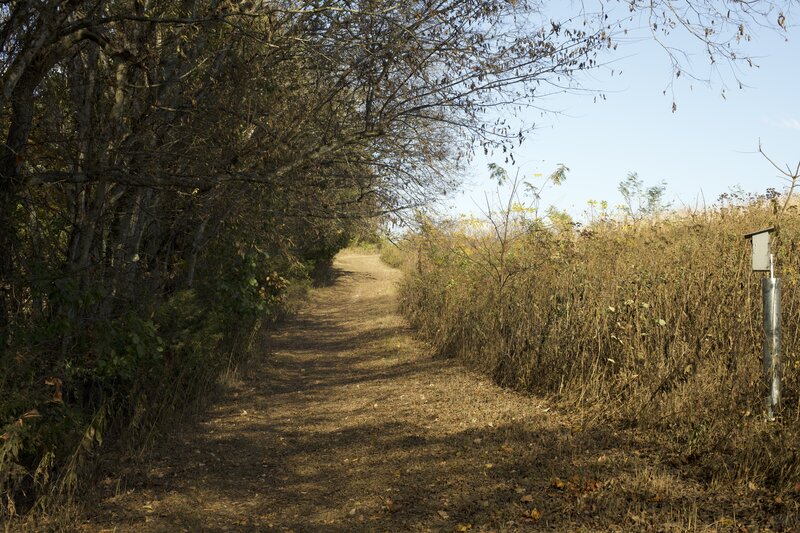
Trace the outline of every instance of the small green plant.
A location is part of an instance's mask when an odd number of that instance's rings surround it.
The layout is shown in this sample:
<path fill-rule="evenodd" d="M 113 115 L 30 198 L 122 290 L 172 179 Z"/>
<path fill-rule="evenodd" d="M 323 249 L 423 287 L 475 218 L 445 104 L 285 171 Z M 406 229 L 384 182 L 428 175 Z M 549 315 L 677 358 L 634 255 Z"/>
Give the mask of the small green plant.
<path fill-rule="evenodd" d="M 624 199 L 624 204 L 623 208 L 626 214 L 634 220 L 638 220 L 648 217 L 657 217 L 672 205 L 665 201 L 666 186 L 666 182 L 663 181 L 656 185 L 646 187 L 635 171 L 628 174 L 625 180 L 621 181 L 618 188 Z"/>

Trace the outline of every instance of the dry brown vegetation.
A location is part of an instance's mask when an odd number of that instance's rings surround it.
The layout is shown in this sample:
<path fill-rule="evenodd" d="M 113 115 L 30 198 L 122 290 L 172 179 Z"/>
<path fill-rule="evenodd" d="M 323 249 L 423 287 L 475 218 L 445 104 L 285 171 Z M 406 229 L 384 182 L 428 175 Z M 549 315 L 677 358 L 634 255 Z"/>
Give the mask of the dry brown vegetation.
<path fill-rule="evenodd" d="M 543 531 L 727 531 L 786 531 L 798 526 L 797 494 L 778 494 L 754 483 L 709 483 L 694 479 L 684 467 L 675 467 L 635 429 L 583 423 L 583 410 L 563 410 L 546 399 L 501 388 L 482 375 L 444 359 L 432 358 L 426 344 L 415 341 L 398 313 L 395 285 L 400 273 L 379 263 L 376 255 L 340 253 L 331 286 L 313 290 L 307 304 L 281 328 L 265 337 L 247 372 L 230 381 L 207 413 L 174 429 L 145 460 L 104 465 L 100 484 L 87 501 L 98 502 L 64 530 L 92 532 L 263 531 L 447 531 L 492 532 Z"/>
<path fill-rule="evenodd" d="M 577 5 L 553 21 L 544 3 L 531 0 L 297 1 L 192 0 L 184 2 L 124 0 L 0 1 L 0 521 L 36 520 L 69 503 L 94 484 L 101 460 L 147 449 L 186 410 L 203 403 L 223 376 L 247 357 L 260 328 L 274 325 L 293 297 L 326 272 L 334 256 L 353 237 L 454 190 L 459 163 L 476 150 L 503 152 L 507 161 L 534 126 L 521 118 L 523 107 L 539 108 L 551 92 L 575 86 L 578 73 L 606 63 L 630 29 L 646 24 L 663 44 L 691 33 L 711 62 L 745 65 L 751 31 L 764 25 L 784 31 L 790 0 L 737 3 L 723 14 L 711 0 L 683 0 L 685 9 L 673 9 L 671 0 L 602 1 L 591 10 Z M 526 377 L 516 371 L 529 346 L 517 346 L 512 317 L 504 302 L 496 318 L 487 313 L 491 333 L 511 342 L 504 369 L 492 369 L 502 382 L 554 391 L 559 372 Z M 506 250 L 496 274 L 501 298 L 526 278 L 506 269 Z M 758 475 L 790 480 L 794 473 L 779 469 L 790 462 L 780 457 L 762 462 Z M 670 322 L 658 337 L 679 351 L 679 322 Z M 627 375 L 581 355 L 577 360 L 595 364 L 591 372 Z M 590 399 L 618 394 L 617 389 L 597 388 Z M 590 371 L 576 366 L 566 376 L 573 382 Z M 634 321 L 634 311 L 617 305 L 619 315 Z M 519 112 L 520 124 L 495 117 Z M 670 55 L 674 77 L 682 72 L 675 55 Z M 548 318 L 560 323 L 561 301 Z M 576 339 L 589 339 L 587 329 L 573 332 Z M 666 388 L 679 381 L 665 373 Z M 697 446 L 708 446 L 703 428 Z"/>
<path fill-rule="evenodd" d="M 564 408 L 580 415 L 586 428 L 611 423 L 616 427 L 634 429 L 658 451 L 658 455 L 698 480 L 764 484 L 780 491 L 795 491 L 800 477 L 798 454 L 800 426 L 798 303 L 800 217 L 791 208 L 780 216 L 776 248 L 779 274 L 783 279 L 784 406 L 776 422 L 765 422 L 765 381 L 762 375 L 761 275 L 750 271 L 750 249 L 742 234 L 776 223 L 775 203 L 762 198 L 747 204 L 731 205 L 666 219 L 623 223 L 602 219 L 577 232 L 567 227 L 526 220 L 522 209 L 489 223 L 466 220 L 439 224 L 423 223 L 419 233 L 407 241 L 406 277 L 401 292 L 403 311 L 439 354 L 461 360 L 493 377 L 499 384 L 556 398 Z"/>

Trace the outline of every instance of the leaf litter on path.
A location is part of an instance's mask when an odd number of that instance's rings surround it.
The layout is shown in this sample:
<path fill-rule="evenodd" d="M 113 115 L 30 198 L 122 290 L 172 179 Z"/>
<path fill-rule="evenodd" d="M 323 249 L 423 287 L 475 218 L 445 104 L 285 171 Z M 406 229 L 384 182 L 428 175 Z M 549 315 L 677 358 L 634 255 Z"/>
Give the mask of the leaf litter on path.
<path fill-rule="evenodd" d="M 629 530 L 684 531 L 686 527 L 735 530 L 761 525 L 779 530 L 780 521 L 797 514 L 798 491 L 788 490 L 776 504 L 776 498 L 741 498 L 734 488 L 712 487 L 683 474 L 644 449 L 634 433 L 583 425 L 541 398 L 512 393 L 447 360 L 433 358 L 424 344 L 415 340 L 397 311 L 395 286 L 400 273 L 382 264 L 377 256 L 345 253 L 336 258 L 336 283 L 314 291 L 298 314 L 259 341 L 250 367 L 230 382 L 207 411 L 159 441 L 145 462 L 108 465 L 109 476 L 117 476 L 121 483 L 103 483 L 96 488 L 98 504 L 88 509 L 76 530 L 156 533 L 162 531 L 438 531 Z M 153 470 L 173 473 L 162 478 L 146 474 Z"/>

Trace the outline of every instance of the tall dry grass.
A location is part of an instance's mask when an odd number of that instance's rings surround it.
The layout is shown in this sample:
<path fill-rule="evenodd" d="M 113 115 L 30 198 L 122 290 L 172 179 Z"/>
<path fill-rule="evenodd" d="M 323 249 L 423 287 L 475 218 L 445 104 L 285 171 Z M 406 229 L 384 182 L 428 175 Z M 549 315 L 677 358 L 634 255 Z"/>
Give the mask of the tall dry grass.
<path fill-rule="evenodd" d="M 549 227 L 514 213 L 491 223 L 468 220 L 422 225 L 420 232 L 407 240 L 407 275 L 401 289 L 402 308 L 412 323 L 441 355 L 458 358 L 509 387 L 558 397 L 564 406 L 584 414 L 586 424 L 611 421 L 646 431 L 666 457 L 705 476 L 779 484 L 800 481 L 800 407 L 799 264 L 800 216 L 791 211 L 782 214 L 775 245 L 779 275 L 783 278 L 784 405 L 775 423 L 764 418 L 766 390 L 762 369 L 761 274 L 750 272 L 750 247 L 742 234 L 774 224 L 776 214 L 768 201 L 631 224 L 603 220 L 578 231 L 565 227 Z"/>

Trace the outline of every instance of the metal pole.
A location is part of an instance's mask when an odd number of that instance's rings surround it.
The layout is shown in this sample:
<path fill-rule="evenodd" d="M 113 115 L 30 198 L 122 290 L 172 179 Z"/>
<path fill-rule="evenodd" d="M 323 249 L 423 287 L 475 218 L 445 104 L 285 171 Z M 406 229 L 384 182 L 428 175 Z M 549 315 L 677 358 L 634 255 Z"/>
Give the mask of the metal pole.
<path fill-rule="evenodd" d="M 781 378 L 782 372 L 780 355 L 781 333 L 781 279 L 772 277 L 762 279 L 762 292 L 764 316 L 764 327 L 765 337 L 763 359 L 763 367 L 766 380 L 768 393 L 766 397 L 768 416 L 770 420 L 774 418 L 774 411 L 780 407 L 781 397 Z"/>

